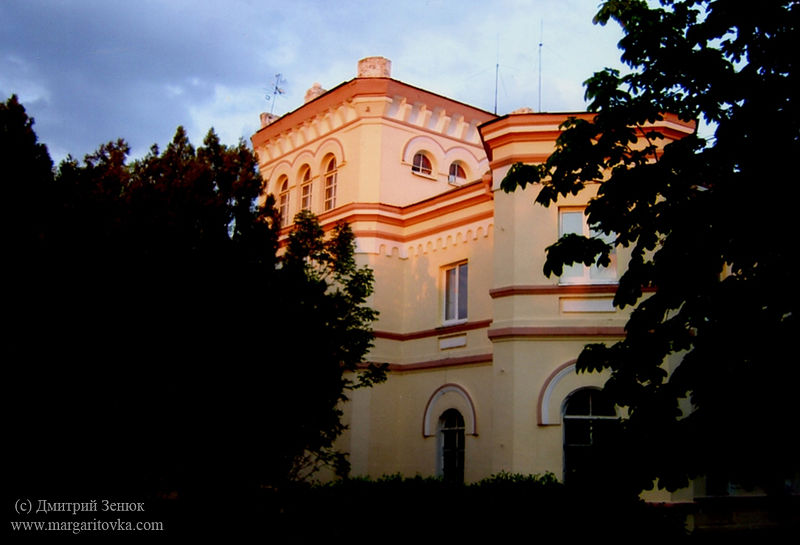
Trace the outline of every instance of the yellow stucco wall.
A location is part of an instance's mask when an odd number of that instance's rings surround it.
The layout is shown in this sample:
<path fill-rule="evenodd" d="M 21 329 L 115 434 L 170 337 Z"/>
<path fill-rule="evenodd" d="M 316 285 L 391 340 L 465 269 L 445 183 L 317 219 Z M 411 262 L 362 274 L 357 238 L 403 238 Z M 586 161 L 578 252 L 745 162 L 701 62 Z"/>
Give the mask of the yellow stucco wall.
<path fill-rule="evenodd" d="M 447 408 L 457 408 L 466 420 L 465 479 L 472 482 L 500 471 L 562 474 L 563 452 L 561 412 L 565 398 L 581 387 L 601 387 L 604 375 L 576 375 L 573 364 L 585 343 L 614 341 L 620 337 L 628 313 L 609 308 L 613 285 L 560 286 L 559 279 L 542 275 L 546 247 L 558 240 L 559 206 L 583 207 L 595 193 L 597 185 L 547 208 L 533 204 L 537 188 L 506 194 L 498 186 L 513 161 L 540 161 L 552 151 L 563 114 L 527 114 L 500 118 L 393 80 L 357 78 L 323 95 L 258 132 L 252 139 L 270 192 L 277 192 L 276 183 L 284 174 L 291 181 L 290 215 L 299 210 L 299 171 L 309 163 L 315 184 L 313 208 L 325 226 L 348 220 L 357 238 L 357 260 L 375 271 L 375 292 L 369 304 L 379 311 L 375 344 L 367 360 L 391 364 L 388 381 L 372 388 L 353 392 L 343 411 L 349 427 L 338 444 L 350 454 L 353 475 L 436 475 L 439 454 L 436 421 Z M 449 323 L 443 318 L 444 266 L 468 262 L 468 314 L 466 320 Z M 323 161 L 330 153 L 337 157 L 337 207 L 331 211 L 322 210 Z M 421 150 L 433 162 L 430 176 L 412 172 L 411 160 Z M 468 176 L 456 185 L 448 182 L 448 169 L 453 160 L 460 163 Z M 620 271 L 628 256 L 619 249 L 617 256 Z"/>

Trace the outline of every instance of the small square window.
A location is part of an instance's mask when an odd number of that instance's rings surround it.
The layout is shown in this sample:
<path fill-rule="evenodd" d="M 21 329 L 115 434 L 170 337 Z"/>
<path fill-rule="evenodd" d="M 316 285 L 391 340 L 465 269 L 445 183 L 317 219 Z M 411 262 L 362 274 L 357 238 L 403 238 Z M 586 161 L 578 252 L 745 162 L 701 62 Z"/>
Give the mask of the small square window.
<path fill-rule="evenodd" d="M 563 284 L 613 283 L 617 281 L 616 260 L 616 254 L 613 249 L 610 255 L 611 262 L 608 267 L 601 267 L 596 264 L 588 267 L 580 263 L 564 266 L 560 281 Z M 601 238 L 607 243 L 613 244 L 615 239 L 614 235 L 606 235 L 589 228 L 583 208 L 564 207 L 559 210 L 559 237 L 569 234 L 576 234 L 591 237 Z"/>

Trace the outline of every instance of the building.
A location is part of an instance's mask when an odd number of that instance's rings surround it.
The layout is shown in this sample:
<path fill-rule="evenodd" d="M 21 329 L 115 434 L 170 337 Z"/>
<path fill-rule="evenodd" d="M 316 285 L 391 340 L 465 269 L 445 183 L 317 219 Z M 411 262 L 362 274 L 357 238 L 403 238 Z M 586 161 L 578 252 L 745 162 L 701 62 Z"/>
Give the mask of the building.
<path fill-rule="evenodd" d="M 498 472 L 553 473 L 567 480 L 580 474 L 590 458 L 593 436 L 616 417 L 615 408 L 602 400 L 603 375 L 576 375 L 574 361 L 587 342 L 614 342 L 622 336 L 627 314 L 611 305 L 617 279 L 616 262 L 625 263 L 626 255 L 620 250 L 609 268 L 574 266 L 557 279 L 543 276 L 544 249 L 565 232 L 588 231 L 582 211 L 594 188 L 547 208 L 532 205 L 537 187 L 506 195 L 498 186 L 513 162 L 543 162 L 554 148 L 560 124 L 571 114 L 533 113 L 529 110 L 498 116 L 390 78 L 390 61 L 376 56 L 360 61 L 358 76 L 328 91 L 312 86 L 303 106 L 277 119 L 263 113 L 261 129 L 251 138 L 268 191 L 275 195 L 288 231 L 293 214 L 306 207 L 318 215 L 324 227 L 347 220 L 356 235 L 357 259 L 373 268 L 376 280 L 371 306 L 380 311 L 371 361 L 390 363 L 390 379 L 374 388 L 355 391 L 345 413 L 350 428 L 342 438 L 355 475 L 443 475 L 446 479 L 474 481 Z M 694 128 L 669 116 L 657 128 L 670 138 L 680 138 Z"/>

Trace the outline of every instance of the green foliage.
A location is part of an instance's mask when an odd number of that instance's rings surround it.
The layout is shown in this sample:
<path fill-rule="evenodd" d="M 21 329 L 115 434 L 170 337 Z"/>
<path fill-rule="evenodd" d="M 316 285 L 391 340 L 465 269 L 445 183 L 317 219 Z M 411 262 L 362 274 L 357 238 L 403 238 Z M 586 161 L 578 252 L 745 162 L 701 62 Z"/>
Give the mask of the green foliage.
<path fill-rule="evenodd" d="M 508 192 L 535 182 L 541 188 L 535 201 L 546 206 L 583 188 L 588 181 L 601 182 L 597 196 L 587 207 L 588 224 L 597 231 L 616 234 L 615 245 L 630 248 L 631 259 L 619 283 L 614 304 L 634 307 L 623 340 L 611 346 L 591 345 L 581 353 L 578 370 L 612 370 L 605 389 L 622 406 L 627 407 L 625 462 L 618 471 L 630 473 L 632 486 L 648 487 L 654 480 L 671 490 L 686 484 L 688 477 L 705 474 L 777 490 L 800 471 L 800 451 L 790 429 L 800 415 L 792 397 L 799 377 L 795 349 L 797 290 L 793 265 L 796 252 L 794 211 L 799 196 L 792 163 L 800 150 L 800 115 L 797 98 L 800 86 L 796 72 L 800 4 L 787 0 L 758 5 L 720 0 L 663 0 L 657 7 L 640 0 L 608 0 L 600 6 L 596 22 L 617 21 L 626 33 L 619 44 L 628 73 L 605 69 L 585 81 L 592 120 L 568 119 L 555 151 L 542 166 L 514 166 L 501 186 Z M 605 259 L 610 249 L 598 239 L 563 239 L 548 248 L 546 274 L 558 274 L 565 264 Z M 707 127 L 714 134 L 708 139 L 699 131 L 656 151 L 659 134 L 646 125 L 662 118 L 665 111 Z M 669 356 L 680 365 L 670 374 L 662 366 Z M 689 415 L 680 410 L 683 398 L 690 402 Z M 644 147 L 632 145 L 638 137 L 647 143 Z"/>
<path fill-rule="evenodd" d="M 363 357 L 372 345 L 373 335 L 369 326 L 377 317 L 377 312 L 367 306 L 365 302 L 372 292 L 373 278 L 371 269 L 355 265 L 353 233 L 347 224 L 337 224 L 328 240 L 323 238 L 323 231 L 314 215 L 306 210 L 295 217 L 295 228 L 289 236 L 287 249 L 281 260 L 281 267 L 277 272 L 277 284 L 283 288 L 272 295 L 272 304 L 281 310 L 281 317 L 274 325 L 275 338 L 294 342 L 284 342 L 275 350 L 279 361 L 291 362 L 301 355 L 304 368 L 300 373 L 291 364 L 286 367 L 288 381 L 302 381 L 304 407 L 296 407 L 297 415 L 284 415 L 287 432 L 296 427 L 318 431 L 313 438 L 291 461 L 290 474 L 295 477 L 308 476 L 317 469 L 320 461 L 332 467 L 340 474 L 346 474 L 349 466 L 342 454 L 333 450 L 333 442 L 342 432 L 340 401 L 345 401 L 348 391 L 382 381 L 385 377 L 385 366 L 372 364 L 362 369 Z"/>
<path fill-rule="evenodd" d="M 16 444 L 14 489 L 27 494 L 177 494 L 182 511 L 196 524 L 204 512 L 222 521 L 242 516 L 259 489 L 308 476 L 325 464 L 346 474 L 347 457 L 332 446 L 343 430 L 340 405 L 348 391 L 384 380 L 384 368 L 360 365 L 372 342 L 371 325 L 377 314 L 366 305 L 373 283 L 372 272 L 355 264 L 353 232 L 343 223 L 326 236 L 313 214 L 300 214 L 283 255 L 279 255 L 279 220 L 271 195 L 259 204 L 264 188 L 254 154 L 243 144 L 223 146 L 212 129 L 197 149 L 180 126 L 163 152 L 155 145 L 143 158 L 128 162 L 129 146 L 122 140 L 105 144 L 80 162 L 69 156 L 54 172 L 45 148 L 38 143 L 24 110 L 13 97 L 2 108 L 4 147 L 14 151 L 6 158 L 13 167 L 2 180 L 17 201 L 13 205 L 38 219 L 24 224 L 24 240 L 9 253 L 10 293 L 4 310 L 13 320 L 4 343 L 9 383 L 14 385 L 8 407 L 25 407 L 8 431 Z M 237 496 L 238 507 L 225 502 Z"/>
<path fill-rule="evenodd" d="M 521 485 L 533 487 L 540 487 L 545 489 L 559 487 L 560 483 L 553 473 L 548 472 L 540 475 L 536 474 L 526 474 L 512 473 L 501 471 L 471 485 L 478 488 L 485 487 L 496 487 L 500 488 L 504 487 Z"/>
<path fill-rule="evenodd" d="M 273 491 L 270 503 L 266 504 L 270 529 L 284 540 L 300 543 L 347 540 L 352 543 L 389 543 L 462 541 L 468 543 L 491 542 L 502 536 L 536 535 L 536 539 L 568 541 L 609 538 L 636 541 L 668 540 L 673 543 L 684 537 L 684 513 L 655 508 L 637 500 L 616 498 L 611 501 L 605 491 L 602 496 L 573 491 L 562 485 L 552 474 L 525 475 L 502 472 L 475 483 L 454 485 L 435 478 L 417 476 L 408 478 L 399 474 L 385 475 L 377 479 L 361 478 L 346 479 L 324 484 Z M 357 516 L 352 524 L 342 525 L 341 521 Z"/>

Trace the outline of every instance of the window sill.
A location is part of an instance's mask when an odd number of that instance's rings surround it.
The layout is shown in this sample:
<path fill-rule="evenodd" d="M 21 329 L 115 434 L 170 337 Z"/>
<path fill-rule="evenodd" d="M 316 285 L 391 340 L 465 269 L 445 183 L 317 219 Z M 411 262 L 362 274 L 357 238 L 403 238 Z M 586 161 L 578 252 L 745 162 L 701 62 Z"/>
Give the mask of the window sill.
<path fill-rule="evenodd" d="M 559 281 L 558 286 L 601 286 L 618 285 L 619 283 L 618 278 L 613 280 L 587 280 L 565 281 Z"/>
<path fill-rule="evenodd" d="M 419 172 L 416 172 L 412 170 L 411 173 L 415 176 L 426 179 L 432 181 L 437 181 L 437 177 L 432 174 L 427 174 Z"/>
<path fill-rule="evenodd" d="M 467 323 L 468 319 L 466 318 L 462 318 L 464 319 L 458 319 L 444 320 L 441 325 L 440 327 L 447 327 L 459 325 Z"/>

